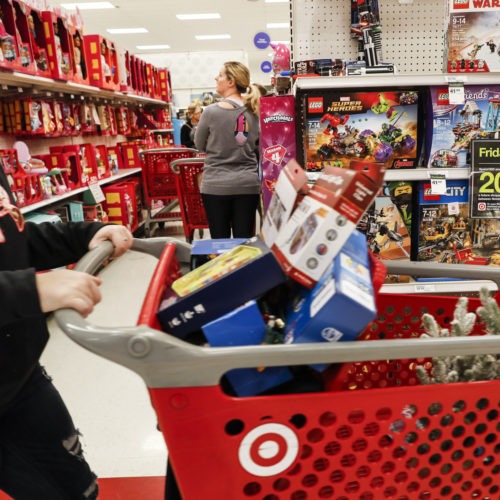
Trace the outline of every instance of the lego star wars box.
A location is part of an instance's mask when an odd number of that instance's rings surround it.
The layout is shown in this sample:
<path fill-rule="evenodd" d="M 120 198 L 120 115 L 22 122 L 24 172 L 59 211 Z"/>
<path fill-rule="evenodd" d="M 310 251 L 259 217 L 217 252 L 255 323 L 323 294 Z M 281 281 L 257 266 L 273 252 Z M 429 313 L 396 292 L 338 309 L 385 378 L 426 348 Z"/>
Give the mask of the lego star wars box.
<path fill-rule="evenodd" d="M 202 265 L 173 282 L 172 287 L 167 290 L 160 304 L 156 317 L 164 330 L 180 338 L 184 338 L 189 334 L 200 329 L 202 325 L 214 320 L 250 300 L 255 299 L 272 288 L 286 281 L 286 276 L 272 252 L 259 237 L 254 237 Z"/>
<path fill-rule="evenodd" d="M 414 168 L 418 166 L 421 149 L 421 134 L 423 108 L 421 102 L 421 91 L 412 89 L 402 90 L 393 90 L 387 89 L 359 91 L 342 90 L 317 90 L 298 91 L 296 99 L 298 130 L 297 146 L 299 162 L 306 166 L 306 170 L 317 171 L 328 165 L 348 167 L 352 159 L 381 163 L 387 168 Z"/>
<path fill-rule="evenodd" d="M 444 168 L 469 167 L 471 163 L 470 156 L 470 145 L 472 140 L 479 138 L 484 139 L 493 138 L 497 133 L 500 117 L 498 111 L 500 103 L 500 85 L 465 85 L 464 90 L 464 98 L 462 104 L 450 104 L 448 87 L 433 86 L 429 88 L 432 120 L 427 120 L 432 126 L 429 130 L 429 149 L 427 163 L 428 168 Z"/>
<path fill-rule="evenodd" d="M 285 343 L 332 342 L 354 340 L 359 334 L 376 316 L 376 308 L 370 272 L 370 266 L 365 235 L 355 230 L 350 236 L 321 279 L 312 290 L 301 287 L 294 298 L 286 314 L 285 327 Z M 323 369 L 325 365 L 314 365 L 318 369 Z"/>
<path fill-rule="evenodd" d="M 448 44 L 444 71 L 452 73 L 469 73 L 496 72 L 500 71 L 500 4 L 495 0 L 451 0 L 447 36 Z"/>
<path fill-rule="evenodd" d="M 286 273 L 293 279 L 307 287 L 312 288 L 326 270 L 356 227 L 363 214 L 372 203 L 383 182 L 385 171 L 383 165 L 367 162 L 351 161 L 350 168 L 326 167 L 308 193 L 300 202 L 290 218 L 278 234 L 272 249 Z"/>
<path fill-rule="evenodd" d="M 249 302 L 221 317 L 207 324 L 203 325 L 202 329 L 210 345 L 214 347 L 252 345 L 258 345 L 263 343 L 266 335 L 266 325 L 255 300 Z M 292 379 L 293 375 L 288 367 L 260 367 L 258 368 L 246 368 L 231 370 L 226 375 L 227 379 L 238 396 L 249 396 L 258 394 Z"/>

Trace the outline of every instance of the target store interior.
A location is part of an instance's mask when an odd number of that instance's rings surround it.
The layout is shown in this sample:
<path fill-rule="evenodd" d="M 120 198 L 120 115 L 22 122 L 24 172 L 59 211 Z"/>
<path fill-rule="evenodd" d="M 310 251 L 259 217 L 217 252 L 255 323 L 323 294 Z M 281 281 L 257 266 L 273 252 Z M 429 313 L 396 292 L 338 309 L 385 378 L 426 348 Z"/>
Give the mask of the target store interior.
<path fill-rule="evenodd" d="M 0 393 L 9 395 L 15 378 L 17 393 L 0 399 L 0 500 L 442 500 L 500 499 L 500 293 L 500 6 L 487 0 L 296 0 L 130 1 L 0 0 L 0 289 L 4 292 L 6 321 L 0 319 Z M 30 357 L 11 338 L 17 325 L 33 317 L 8 298 L 16 287 L 32 293 L 32 307 L 50 333 L 45 348 L 21 331 L 36 359 L 27 371 L 11 360 Z M 45 372 L 68 409 L 74 428 L 60 440 L 51 436 L 66 427 L 54 419 L 46 426 L 25 408 L 46 396 L 32 380 Z M 93 311 L 74 310 L 51 283 L 58 307 L 45 304 L 43 283 L 70 270 L 99 276 L 79 290 Z M 84 254 L 70 229 L 87 222 L 115 226 L 115 246 L 125 252 L 115 259 L 109 241 Z M 27 247 L 18 267 L 10 263 L 18 251 L 7 250 L 12 237 Z M 62 249 L 79 259 L 61 264 L 53 255 Z"/>

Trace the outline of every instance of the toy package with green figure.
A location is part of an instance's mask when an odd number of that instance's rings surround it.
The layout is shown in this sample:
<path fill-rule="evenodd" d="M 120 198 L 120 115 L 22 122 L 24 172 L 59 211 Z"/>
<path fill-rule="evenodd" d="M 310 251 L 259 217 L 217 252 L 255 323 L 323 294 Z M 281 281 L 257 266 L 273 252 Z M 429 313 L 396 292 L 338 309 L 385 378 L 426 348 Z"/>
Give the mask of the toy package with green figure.
<path fill-rule="evenodd" d="M 414 168 L 418 166 L 421 149 L 421 140 L 422 134 L 419 129 L 422 125 L 421 91 L 413 89 L 402 90 L 382 89 L 376 91 L 328 90 L 320 90 L 299 92 L 296 98 L 297 112 L 297 120 L 300 126 L 301 135 L 298 139 L 298 158 L 308 171 L 321 171 L 325 165 L 348 167 L 351 160 L 356 159 L 384 164 L 386 168 L 398 169 L 403 168 Z"/>

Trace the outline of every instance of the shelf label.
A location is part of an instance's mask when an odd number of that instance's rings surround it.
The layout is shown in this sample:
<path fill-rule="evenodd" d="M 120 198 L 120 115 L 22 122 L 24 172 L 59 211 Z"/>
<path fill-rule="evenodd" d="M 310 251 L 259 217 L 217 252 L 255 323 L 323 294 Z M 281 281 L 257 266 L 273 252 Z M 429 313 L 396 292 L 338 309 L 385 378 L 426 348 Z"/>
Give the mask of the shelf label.
<path fill-rule="evenodd" d="M 444 173 L 430 173 L 430 184 L 431 194 L 436 195 L 441 195 L 446 194 L 447 185 L 446 184 L 446 177 Z"/>
<path fill-rule="evenodd" d="M 91 192 L 96 203 L 99 203 L 104 201 L 105 200 L 105 196 L 100 185 L 97 181 L 90 181 L 88 185 L 88 187 Z"/>
<path fill-rule="evenodd" d="M 495 139 L 481 140 L 475 140 L 471 141 L 471 174 L 469 183 L 470 185 L 470 214 L 471 218 L 500 218 L 500 140 Z"/>
<path fill-rule="evenodd" d="M 458 105 L 465 103 L 465 97 L 464 86 L 463 82 L 449 82 L 449 86 L 448 90 L 449 96 L 449 104 L 453 104 Z"/>

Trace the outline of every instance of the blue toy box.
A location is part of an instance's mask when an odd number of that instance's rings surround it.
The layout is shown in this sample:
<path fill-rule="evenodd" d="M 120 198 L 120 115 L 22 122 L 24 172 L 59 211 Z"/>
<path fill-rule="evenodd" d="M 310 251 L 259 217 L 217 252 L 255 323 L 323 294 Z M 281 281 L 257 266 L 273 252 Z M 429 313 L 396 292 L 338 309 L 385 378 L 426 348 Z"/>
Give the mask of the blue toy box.
<path fill-rule="evenodd" d="M 233 311 L 207 324 L 203 325 L 202 329 L 210 345 L 214 347 L 227 346 L 258 345 L 263 342 L 266 332 L 266 326 L 256 302 L 252 300 Z M 232 370 L 225 375 L 238 396 L 247 396 L 256 395 L 292 379 L 293 375 L 287 367 L 264 367 L 260 368 L 245 368 Z"/>
<path fill-rule="evenodd" d="M 301 286 L 286 314 L 285 343 L 331 342 L 355 340 L 358 335 L 376 317 L 376 308 L 370 270 L 370 265 L 365 235 L 356 230 L 350 236 L 325 273 L 312 290 Z M 324 369 L 323 365 L 314 365 L 315 369 Z"/>
<path fill-rule="evenodd" d="M 180 338 L 184 338 L 191 333 L 200 329 L 203 325 L 224 315 L 249 301 L 258 297 L 286 280 L 286 276 L 274 255 L 259 237 L 254 237 L 209 261 L 173 282 L 171 288 L 166 291 L 157 313 L 157 317 L 164 330 Z"/>

